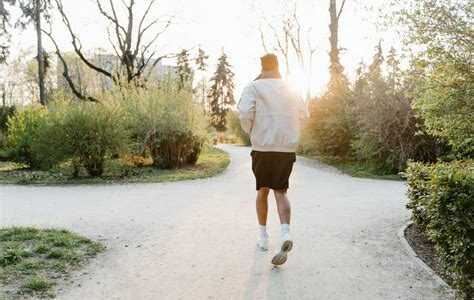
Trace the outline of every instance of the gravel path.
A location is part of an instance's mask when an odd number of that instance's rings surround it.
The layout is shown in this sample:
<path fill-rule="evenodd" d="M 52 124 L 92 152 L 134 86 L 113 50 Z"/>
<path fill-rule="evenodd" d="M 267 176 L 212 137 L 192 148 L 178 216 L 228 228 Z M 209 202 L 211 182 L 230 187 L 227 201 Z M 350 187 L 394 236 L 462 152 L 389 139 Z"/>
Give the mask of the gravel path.
<path fill-rule="evenodd" d="M 39 187 L 0 186 L 0 226 L 23 225 L 66 228 L 104 242 L 109 249 L 96 259 L 84 270 L 72 276 L 67 285 L 58 288 L 59 299 L 301 299 L 431 299 L 453 299 L 452 295 L 436 282 L 410 258 L 397 236 L 397 231 L 410 217 L 404 206 L 406 188 L 403 182 L 362 179 L 349 177 L 332 168 L 299 158 L 295 166 L 289 193 L 293 207 L 292 229 L 295 245 L 286 264 L 279 268 L 271 267 L 270 260 L 277 243 L 279 226 L 273 198 L 270 202 L 269 231 L 271 239 L 270 252 L 256 251 L 255 241 L 258 228 L 254 211 L 254 180 L 250 168 L 249 149 L 235 146 L 221 146 L 231 154 L 232 164 L 224 174 L 214 178 L 173 183 L 98 186 Z"/>

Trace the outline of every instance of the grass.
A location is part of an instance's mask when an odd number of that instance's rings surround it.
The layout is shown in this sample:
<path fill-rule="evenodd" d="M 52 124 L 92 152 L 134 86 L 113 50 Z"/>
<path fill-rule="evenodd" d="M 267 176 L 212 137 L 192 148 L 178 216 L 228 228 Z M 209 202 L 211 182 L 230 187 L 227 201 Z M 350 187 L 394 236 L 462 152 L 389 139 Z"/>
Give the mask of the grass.
<path fill-rule="evenodd" d="M 337 157 L 332 157 L 317 155 L 304 155 L 307 157 L 320 161 L 324 163 L 335 167 L 342 172 L 349 175 L 353 177 L 374 179 L 391 180 L 405 180 L 402 176 L 398 174 L 387 174 L 383 172 L 378 168 L 374 165 L 369 163 L 355 160 L 350 160 L 344 159 Z"/>
<path fill-rule="evenodd" d="M 108 161 L 103 176 L 94 178 L 89 177 L 84 172 L 80 174 L 79 178 L 71 178 L 71 165 L 64 164 L 49 171 L 39 171 L 27 169 L 22 165 L 6 162 L 0 162 L 0 184 L 37 185 L 57 185 L 80 184 L 97 184 L 120 183 L 142 183 L 167 182 L 212 177 L 224 171 L 227 167 L 230 161 L 229 156 L 226 152 L 216 148 L 211 148 L 203 152 L 195 165 L 173 170 L 160 170 L 155 168 L 150 165 L 151 161 L 145 161 L 145 166 L 141 167 L 137 167 L 133 165 L 132 159 L 117 159 Z"/>
<path fill-rule="evenodd" d="M 46 229 L 38 229 L 30 227 L 14 227 L 10 228 L 0 228 L 0 299 L 17 299 L 35 297 L 54 297 L 52 288 L 72 270 L 80 268 L 92 257 L 104 250 L 103 245 L 66 230 Z"/>

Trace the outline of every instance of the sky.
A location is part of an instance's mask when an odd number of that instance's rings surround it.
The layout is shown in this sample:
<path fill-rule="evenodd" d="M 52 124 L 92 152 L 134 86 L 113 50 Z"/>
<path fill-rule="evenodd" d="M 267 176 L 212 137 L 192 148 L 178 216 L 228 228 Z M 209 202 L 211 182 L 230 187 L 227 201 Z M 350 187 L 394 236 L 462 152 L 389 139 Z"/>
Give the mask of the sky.
<path fill-rule="evenodd" d="M 272 35 L 262 19 L 262 15 L 277 27 L 279 18 L 284 11 L 281 0 L 158 0 L 150 14 L 149 20 L 162 15 L 176 15 L 173 24 L 158 40 L 156 44 L 159 53 L 176 52 L 183 48 L 201 47 L 210 54 L 209 65 L 210 73 L 214 69 L 218 58 L 223 50 L 227 53 L 234 68 L 237 100 L 244 86 L 256 76 L 260 70 L 259 59 L 264 53 L 260 40 L 259 23 L 263 26 L 267 45 L 272 45 Z M 347 0 L 340 21 L 339 45 L 345 49 L 340 56 L 348 77 L 353 78 L 357 67 L 360 61 L 370 62 L 376 44 L 382 38 L 385 52 L 393 45 L 397 46 L 397 39 L 395 33 L 388 30 L 379 30 L 376 25 L 378 13 L 378 9 L 385 9 L 385 0 Z M 311 94 L 316 95 L 323 92 L 329 78 L 328 68 L 329 32 L 329 0 L 294 0 L 297 5 L 297 12 L 306 41 L 306 32 L 311 28 L 309 36 L 312 46 L 316 48 L 313 58 Z M 79 37 L 85 49 L 91 50 L 101 48 L 111 51 L 107 37 L 107 21 L 99 14 L 94 0 L 62 0 L 74 30 Z M 17 31 L 12 32 L 13 55 L 24 49 L 35 46 L 36 40 L 34 32 L 31 28 L 21 32 Z M 53 34 L 63 51 L 71 51 L 72 47 L 66 30 L 59 17 L 53 16 Z M 294 72 L 293 82 L 306 82 L 308 71 Z M 136 8 L 137 16 L 142 14 L 148 1 L 138 0 Z M 49 52 L 54 49 L 45 36 L 45 47 Z M 117 7 L 121 7 L 121 1 L 113 0 Z M 169 65 L 175 61 L 167 61 Z M 338 0 L 338 6 L 343 1 Z"/>

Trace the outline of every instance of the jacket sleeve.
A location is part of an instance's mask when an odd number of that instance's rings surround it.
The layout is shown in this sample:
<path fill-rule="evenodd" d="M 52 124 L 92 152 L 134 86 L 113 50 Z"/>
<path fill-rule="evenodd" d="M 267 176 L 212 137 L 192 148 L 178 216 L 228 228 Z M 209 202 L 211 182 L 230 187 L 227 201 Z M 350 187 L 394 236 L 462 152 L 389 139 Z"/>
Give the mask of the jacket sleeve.
<path fill-rule="evenodd" d="M 306 102 L 304 101 L 302 97 L 299 97 L 298 104 L 298 109 L 299 119 L 302 121 L 304 121 L 308 119 L 309 118 L 309 114 Z"/>
<path fill-rule="evenodd" d="M 252 129 L 253 123 L 255 118 L 255 114 L 256 100 L 257 96 L 255 88 L 252 84 L 247 85 L 244 89 L 237 108 L 238 108 L 240 115 L 241 126 L 245 132 L 250 133 Z"/>

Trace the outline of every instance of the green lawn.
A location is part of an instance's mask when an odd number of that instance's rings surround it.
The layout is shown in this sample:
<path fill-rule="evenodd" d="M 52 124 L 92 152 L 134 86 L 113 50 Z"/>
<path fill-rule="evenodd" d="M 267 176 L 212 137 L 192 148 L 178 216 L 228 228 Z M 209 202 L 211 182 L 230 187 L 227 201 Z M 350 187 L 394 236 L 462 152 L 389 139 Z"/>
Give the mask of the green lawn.
<path fill-rule="evenodd" d="M 103 245 L 65 230 L 47 229 L 39 229 L 28 227 L 14 227 L 12 228 L 0 228 L 0 299 L 22 299 L 32 297 L 55 297 L 51 288 L 60 281 L 72 270 L 78 269 L 84 266 L 90 258 L 95 256 L 105 249 Z"/>
<path fill-rule="evenodd" d="M 389 180 L 405 180 L 402 176 L 398 174 L 385 174 L 378 169 L 373 165 L 368 163 L 354 160 L 349 160 L 338 158 L 324 156 L 312 155 L 304 155 L 304 156 L 320 161 L 324 163 L 335 167 L 342 172 L 349 175 L 353 177 Z"/>
<path fill-rule="evenodd" d="M 69 164 L 64 164 L 50 171 L 40 171 L 27 169 L 23 166 L 18 164 L 7 162 L 0 162 L 0 184 L 48 185 L 83 184 L 131 183 L 141 183 L 164 182 L 203 178 L 214 176 L 224 171 L 227 167 L 230 161 L 229 156 L 226 152 L 216 148 L 211 148 L 203 152 L 195 165 L 179 169 L 169 170 L 159 170 L 149 165 L 141 167 L 135 167 L 129 160 L 123 159 L 117 159 L 108 161 L 103 176 L 96 178 L 88 177 L 85 173 L 81 173 L 79 178 L 72 178 Z"/>

